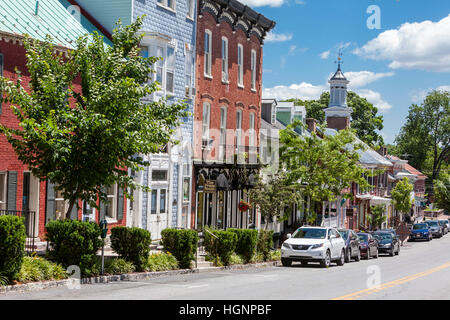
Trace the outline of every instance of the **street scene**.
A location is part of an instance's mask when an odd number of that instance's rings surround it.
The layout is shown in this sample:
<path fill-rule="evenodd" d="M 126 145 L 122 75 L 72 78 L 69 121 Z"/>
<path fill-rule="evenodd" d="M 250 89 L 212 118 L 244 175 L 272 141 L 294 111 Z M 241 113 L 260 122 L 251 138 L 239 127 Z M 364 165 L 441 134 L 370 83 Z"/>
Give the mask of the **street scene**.
<path fill-rule="evenodd" d="M 0 0 L 0 300 L 260 300 L 448 300 L 450 281 L 450 111 L 450 3 L 434 0 L 384 1 L 349 0 L 340 4 L 329 0 L 143 0 Z M 232 314 L 271 315 L 271 305 L 242 307 Z M 212 317 L 216 310 L 186 305 L 178 314 Z"/>

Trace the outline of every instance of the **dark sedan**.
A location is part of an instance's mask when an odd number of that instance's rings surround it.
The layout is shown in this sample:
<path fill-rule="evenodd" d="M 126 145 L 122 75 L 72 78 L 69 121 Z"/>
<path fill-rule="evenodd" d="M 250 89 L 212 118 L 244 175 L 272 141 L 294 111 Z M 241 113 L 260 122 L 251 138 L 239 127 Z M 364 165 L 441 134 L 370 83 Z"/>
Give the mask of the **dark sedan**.
<path fill-rule="evenodd" d="M 360 247 L 361 255 L 365 257 L 365 258 L 369 260 L 371 256 L 372 257 L 378 258 L 378 243 L 376 239 L 370 234 L 366 233 L 360 233 L 356 234 L 358 235 L 360 242 Z"/>
<path fill-rule="evenodd" d="M 361 256 L 360 247 L 360 243 L 358 235 L 353 230 L 345 229 L 338 229 L 338 231 L 341 235 L 343 238 L 345 242 L 345 248 L 346 252 L 345 261 L 347 264 L 352 258 L 356 261 L 360 261 Z"/>
<path fill-rule="evenodd" d="M 420 223 L 414 225 L 409 236 L 409 241 L 422 240 L 432 241 L 432 235 L 429 229 L 429 225 L 425 223 Z"/>
<path fill-rule="evenodd" d="M 386 253 L 390 255 L 390 256 L 399 255 L 400 249 L 400 243 L 397 238 L 393 236 L 391 232 L 388 232 L 378 231 L 373 233 L 373 235 L 378 241 L 378 249 L 379 253 Z"/>

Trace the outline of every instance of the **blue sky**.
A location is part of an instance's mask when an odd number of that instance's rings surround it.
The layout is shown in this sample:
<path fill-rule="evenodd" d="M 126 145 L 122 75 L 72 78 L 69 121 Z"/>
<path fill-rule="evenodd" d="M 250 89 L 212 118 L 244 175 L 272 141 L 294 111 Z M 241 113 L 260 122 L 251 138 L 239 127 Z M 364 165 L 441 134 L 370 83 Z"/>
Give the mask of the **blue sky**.
<path fill-rule="evenodd" d="M 336 69 L 335 61 L 340 47 L 343 51 L 343 70 L 350 82 L 350 89 L 355 91 L 376 105 L 384 116 L 385 129 L 381 132 L 387 143 L 392 143 L 405 121 L 411 103 L 420 103 L 430 89 L 441 89 L 450 90 L 450 0 L 342 0 L 242 0 L 247 4 L 270 19 L 275 20 L 278 24 L 267 39 L 264 48 L 263 85 L 265 99 L 270 97 L 281 99 L 290 97 L 308 99 L 317 98 L 323 90 L 328 90 L 327 80 Z M 381 29 L 369 29 L 366 22 L 375 12 L 367 13 L 368 7 L 375 5 L 379 7 Z"/>

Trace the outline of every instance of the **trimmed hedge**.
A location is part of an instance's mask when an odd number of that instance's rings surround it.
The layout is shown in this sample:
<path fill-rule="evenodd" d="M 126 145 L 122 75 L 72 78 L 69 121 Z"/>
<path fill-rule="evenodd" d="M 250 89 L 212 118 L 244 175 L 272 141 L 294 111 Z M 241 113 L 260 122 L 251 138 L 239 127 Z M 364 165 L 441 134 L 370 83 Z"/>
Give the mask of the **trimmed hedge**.
<path fill-rule="evenodd" d="M 109 259 L 105 261 L 105 273 L 110 275 L 123 274 L 131 273 L 135 271 L 135 267 L 133 263 L 120 258 L 112 258 L 114 259 Z"/>
<path fill-rule="evenodd" d="M 155 253 L 150 255 L 148 259 L 148 262 L 146 266 L 146 271 L 152 272 L 159 271 L 163 271 L 174 270 L 178 269 L 178 262 L 176 258 L 169 252 L 165 253 Z"/>
<path fill-rule="evenodd" d="M 272 247 L 273 247 L 273 230 L 259 230 L 258 235 L 257 247 L 258 253 L 262 254 L 263 256 L 264 261 L 266 261 L 269 259 L 269 255 Z"/>
<path fill-rule="evenodd" d="M 21 268 L 25 252 L 25 248 L 26 234 L 23 219 L 15 216 L 6 215 L 4 216 L 0 216 L 0 276 L 5 277 L 9 282 L 15 279 Z"/>
<path fill-rule="evenodd" d="M 217 239 L 207 232 L 205 232 L 205 250 L 211 254 L 219 257 L 222 263 L 226 266 L 230 264 L 231 258 L 236 249 L 236 245 L 238 240 L 238 237 L 236 233 L 231 231 L 209 230 L 211 232 L 217 237 Z"/>
<path fill-rule="evenodd" d="M 93 222 L 83 222 L 76 220 L 55 220 L 49 222 L 46 226 L 47 231 L 46 240 L 49 241 L 50 249 L 47 254 L 49 259 L 61 264 L 66 268 L 71 265 L 79 266 L 81 271 L 82 276 L 89 276 L 93 273 L 97 273 L 96 260 L 96 254 L 102 244 L 101 235 L 101 229 L 99 225 Z"/>
<path fill-rule="evenodd" d="M 132 262 L 136 268 L 137 271 L 144 271 L 150 252 L 151 238 L 151 233 L 147 230 L 139 228 L 115 227 L 111 229 L 111 246 L 114 251 L 127 261 Z"/>
<path fill-rule="evenodd" d="M 233 232 L 237 235 L 237 239 L 236 248 L 235 252 L 243 257 L 245 262 L 246 263 L 250 262 L 256 252 L 256 247 L 258 236 L 258 231 L 249 229 L 237 229 L 231 228 L 226 230 Z"/>
<path fill-rule="evenodd" d="M 196 254 L 198 242 L 199 239 L 198 234 L 195 230 L 175 229 L 168 228 L 161 232 L 162 240 L 162 244 L 166 252 L 170 252 L 178 261 L 180 268 L 185 269 L 191 267 L 191 261 L 196 260 Z"/>

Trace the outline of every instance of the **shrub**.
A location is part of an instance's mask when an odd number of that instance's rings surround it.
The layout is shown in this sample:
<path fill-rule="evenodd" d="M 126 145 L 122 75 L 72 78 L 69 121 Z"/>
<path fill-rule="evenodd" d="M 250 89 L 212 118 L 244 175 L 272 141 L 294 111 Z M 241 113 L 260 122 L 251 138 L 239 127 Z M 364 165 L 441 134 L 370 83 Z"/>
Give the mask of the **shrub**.
<path fill-rule="evenodd" d="M 256 247 L 258 235 L 258 230 L 242 229 L 233 229 L 231 228 L 226 230 L 236 233 L 237 236 L 236 253 L 243 257 L 245 263 L 250 262 L 256 251 Z"/>
<path fill-rule="evenodd" d="M 273 250 L 275 251 L 270 251 L 268 257 L 268 261 L 280 261 L 281 259 L 281 250 Z"/>
<path fill-rule="evenodd" d="M 248 261 L 240 255 L 235 253 L 233 253 L 230 258 L 230 263 L 231 265 L 238 264 L 242 264 L 250 262 Z"/>
<path fill-rule="evenodd" d="M 263 256 L 264 261 L 268 261 L 270 251 L 273 246 L 273 230 L 259 230 L 258 235 L 258 240 L 257 249 L 259 254 L 260 252 Z"/>
<path fill-rule="evenodd" d="M 151 235 L 149 231 L 144 229 L 138 228 L 116 227 L 111 229 L 111 246 L 114 251 L 127 261 L 132 262 L 135 266 L 137 271 L 143 271 L 149 255 L 151 242 Z"/>
<path fill-rule="evenodd" d="M 236 251 L 237 237 L 236 233 L 229 231 L 213 230 L 208 230 L 216 236 L 214 237 L 209 233 L 205 231 L 205 250 L 211 254 L 219 256 L 221 261 L 225 265 L 229 265 L 231 257 L 231 255 Z"/>
<path fill-rule="evenodd" d="M 25 251 L 25 246 L 26 234 L 23 219 L 15 216 L 6 215 L 4 216 L 0 216 L 0 276 L 2 276 L 10 281 L 14 279 L 21 268 Z"/>
<path fill-rule="evenodd" d="M 47 254 L 50 259 L 61 264 L 66 268 L 71 265 L 76 265 L 80 267 L 82 276 L 88 276 L 97 272 L 96 262 L 97 264 L 96 254 L 102 244 L 102 240 L 100 239 L 101 229 L 99 225 L 93 222 L 83 222 L 75 220 L 56 220 L 49 222 L 46 226 L 47 231 L 46 238 L 49 241 L 50 249 Z"/>
<path fill-rule="evenodd" d="M 113 258 L 115 259 L 110 259 L 105 261 L 104 269 L 106 274 L 114 275 L 118 274 L 122 274 L 131 273 L 135 271 L 135 267 L 133 263 L 120 258 Z"/>
<path fill-rule="evenodd" d="M 17 280 L 21 282 L 28 282 L 50 280 L 59 280 L 68 278 L 68 274 L 64 268 L 60 265 L 52 262 L 40 257 L 34 256 L 36 257 L 25 257 L 21 268 L 17 276 Z"/>
<path fill-rule="evenodd" d="M 174 270 L 178 269 L 178 262 L 176 258 L 169 252 L 165 253 L 155 253 L 150 255 L 148 259 L 146 267 L 146 271 L 152 271 L 150 272 L 161 271 Z"/>
<path fill-rule="evenodd" d="M 166 252 L 169 252 L 174 255 L 178 262 L 180 268 L 185 269 L 191 267 L 191 261 L 195 260 L 198 242 L 199 239 L 198 234 L 195 230 L 173 229 L 166 229 L 161 232 L 162 240 L 162 244 Z"/>

